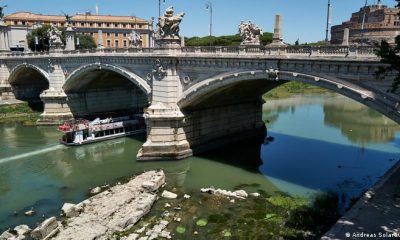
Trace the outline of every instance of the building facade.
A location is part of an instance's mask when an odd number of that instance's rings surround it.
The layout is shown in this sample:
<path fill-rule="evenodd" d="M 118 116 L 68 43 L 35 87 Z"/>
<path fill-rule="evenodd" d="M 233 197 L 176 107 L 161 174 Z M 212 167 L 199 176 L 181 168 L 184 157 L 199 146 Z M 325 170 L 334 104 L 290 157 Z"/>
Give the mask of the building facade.
<path fill-rule="evenodd" d="M 353 13 L 350 20 L 342 23 L 342 24 L 331 27 L 331 44 L 341 44 L 343 40 L 344 31 L 345 27 L 349 29 L 349 43 L 358 43 L 373 44 L 385 40 L 390 43 L 394 43 L 395 37 L 400 34 L 400 21 L 398 16 L 400 9 L 396 8 L 390 8 L 384 5 L 378 4 L 374 5 L 370 5 L 362 8 L 357 12 Z"/>
<path fill-rule="evenodd" d="M 141 38 L 140 46 L 145 48 L 152 47 L 153 37 L 153 30 L 152 21 L 148 21 L 134 16 L 122 16 L 100 15 L 93 15 L 89 13 L 72 15 L 73 28 L 76 33 L 78 33 L 92 36 L 97 43 L 99 30 L 101 30 L 104 47 L 109 48 L 125 48 L 129 47 L 129 36 L 133 29 L 140 34 Z M 28 12 L 18 12 L 6 16 L 5 21 L 9 28 L 9 36 L 10 46 L 15 46 L 20 45 L 27 46 L 26 39 L 26 35 L 35 28 L 44 25 L 48 25 L 52 24 L 61 27 L 65 27 L 65 17 L 61 15 L 48 15 L 36 14 Z"/>

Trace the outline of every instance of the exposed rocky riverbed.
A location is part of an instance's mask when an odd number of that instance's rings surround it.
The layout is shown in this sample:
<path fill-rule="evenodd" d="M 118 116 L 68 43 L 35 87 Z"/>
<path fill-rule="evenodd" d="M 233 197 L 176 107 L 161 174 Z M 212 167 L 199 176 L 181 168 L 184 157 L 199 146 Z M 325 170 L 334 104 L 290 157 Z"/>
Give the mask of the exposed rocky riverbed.
<path fill-rule="evenodd" d="M 139 221 L 142 217 L 148 213 L 157 198 L 157 191 L 165 182 L 165 176 L 163 171 L 150 171 L 139 175 L 128 182 L 124 184 L 117 185 L 102 192 L 76 205 L 68 203 L 64 204 L 62 209 L 63 217 L 58 221 L 53 217 L 45 220 L 36 228 L 31 231 L 28 226 L 18 226 L 13 230 L 4 232 L 0 237 L 1 240 L 6 240 L 25 239 L 30 237 L 34 239 L 80 239 L 84 240 L 91 239 L 111 239 L 114 233 L 124 231 L 130 228 Z"/>

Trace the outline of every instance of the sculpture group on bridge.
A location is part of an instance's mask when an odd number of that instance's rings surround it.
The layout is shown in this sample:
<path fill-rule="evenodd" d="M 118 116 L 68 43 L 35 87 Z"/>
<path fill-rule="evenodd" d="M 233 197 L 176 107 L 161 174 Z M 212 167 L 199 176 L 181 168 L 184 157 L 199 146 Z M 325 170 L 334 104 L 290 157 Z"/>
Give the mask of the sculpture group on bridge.
<path fill-rule="evenodd" d="M 171 37 L 169 38 L 179 37 L 180 26 L 179 26 L 182 20 L 185 15 L 183 12 L 174 16 L 174 8 L 171 6 L 166 9 L 164 16 L 159 17 L 159 20 L 157 25 L 157 29 L 156 36 L 159 38 L 164 38 Z"/>
<path fill-rule="evenodd" d="M 128 38 L 130 42 L 130 47 L 135 47 L 133 48 L 139 47 L 141 39 L 141 37 L 139 33 L 138 33 L 134 30 L 132 30 L 132 31 Z"/>
<path fill-rule="evenodd" d="M 263 33 L 261 28 L 254 23 L 253 24 L 250 20 L 249 22 L 241 22 L 241 24 L 239 26 L 239 33 L 241 37 L 242 43 L 241 41 L 241 45 L 260 45 L 261 43 L 260 38 Z"/>
<path fill-rule="evenodd" d="M 51 47 L 56 47 L 64 45 L 61 39 L 62 33 L 55 25 L 51 25 L 47 32 L 47 35 L 49 39 L 49 43 Z"/>

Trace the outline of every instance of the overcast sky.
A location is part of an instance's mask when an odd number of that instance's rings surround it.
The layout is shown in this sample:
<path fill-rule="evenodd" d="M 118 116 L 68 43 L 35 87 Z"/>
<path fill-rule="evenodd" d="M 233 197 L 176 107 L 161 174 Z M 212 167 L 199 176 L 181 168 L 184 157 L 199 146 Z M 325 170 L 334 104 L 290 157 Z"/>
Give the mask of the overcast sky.
<path fill-rule="evenodd" d="M 292 43 L 299 38 L 301 42 L 314 42 L 325 38 L 327 7 L 328 0 L 210 0 L 213 7 L 213 35 L 228 35 L 237 33 L 240 21 L 246 21 L 250 20 L 258 24 L 266 32 L 273 32 L 274 24 L 274 15 L 278 13 L 282 15 L 283 21 L 283 36 L 285 41 Z M 1 0 L 0 3 L 9 5 L 4 12 L 8 14 L 19 11 L 27 11 L 45 14 L 60 14 L 64 12 L 71 14 L 78 12 L 83 13 L 87 11 L 95 12 L 95 7 L 97 2 L 101 14 L 108 15 L 134 15 L 146 19 L 158 16 L 158 0 L 35 0 Z M 166 3 L 161 6 L 163 10 L 170 5 L 174 6 L 176 12 L 185 12 L 186 16 L 181 26 L 181 35 L 188 36 L 203 36 L 208 35 L 209 23 L 209 14 L 205 6 L 207 1 L 201 0 L 165 0 Z M 332 25 L 338 24 L 349 19 L 352 12 L 356 12 L 365 4 L 365 0 L 332 0 Z M 392 8 L 395 4 L 395 0 L 381 0 Z M 376 0 L 367 0 L 371 5 Z"/>

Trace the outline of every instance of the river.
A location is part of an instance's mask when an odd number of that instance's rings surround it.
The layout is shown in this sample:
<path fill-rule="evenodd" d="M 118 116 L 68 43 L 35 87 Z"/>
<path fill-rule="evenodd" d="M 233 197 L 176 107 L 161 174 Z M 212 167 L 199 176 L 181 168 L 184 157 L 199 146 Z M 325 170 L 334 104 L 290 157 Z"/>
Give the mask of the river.
<path fill-rule="evenodd" d="M 166 172 L 168 182 L 186 193 L 198 192 L 200 188 L 211 186 L 230 189 L 242 184 L 248 184 L 248 191 L 260 189 L 270 193 L 281 191 L 296 195 L 306 196 L 316 192 L 333 191 L 339 193 L 343 202 L 348 203 L 351 198 L 357 197 L 376 182 L 400 157 L 400 143 L 399 126 L 385 117 L 352 100 L 336 95 L 327 95 L 294 97 L 285 99 L 268 101 L 264 106 L 264 119 L 268 128 L 268 135 L 273 137 L 273 141 L 263 142 L 249 141 L 181 161 L 165 162 L 135 162 L 135 155 L 144 141 L 144 136 L 124 138 L 78 147 L 66 147 L 57 143 L 60 136 L 55 127 L 43 127 L 25 126 L 17 122 L 0 124 L 0 230 L 23 223 L 33 225 L 46 217 L 58 214 L 63 202 L 78 202 L 87 197 L 88 190 L 96 186 L 106 184 L 114 184 L 126 176 L 130 176 L 146 170 L 163 168 Z M 26 217 L 22 213 L 32 208 L 36 210 L 36 216 Z"/>

